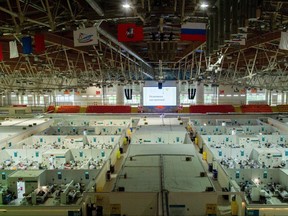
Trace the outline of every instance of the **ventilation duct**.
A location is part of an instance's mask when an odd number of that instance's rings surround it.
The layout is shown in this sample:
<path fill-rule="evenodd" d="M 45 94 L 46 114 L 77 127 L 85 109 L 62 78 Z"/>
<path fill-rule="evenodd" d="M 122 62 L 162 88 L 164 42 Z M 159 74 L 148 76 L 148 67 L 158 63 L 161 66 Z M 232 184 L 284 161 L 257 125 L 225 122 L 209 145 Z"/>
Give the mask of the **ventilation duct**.
<path fill-rule="evenodd" d="M 248 2 L 248 6 L 247 6 L 248 8 L 247 13 L 248 11 L 247 18 L 257 18 L 257 14 L 256 13 L 257 9 L 257 5 L 258 1 L 256 0 L 249 0 Z"/>
<path fill-rule="evenodd" d="M 219 0 L 219 5 L 218 9 L 219 7 L 218 15 L 219 31 L 219 46 L 223 46 L 224 44 L 224 28 L 225 24 L 224 15 L 225 14 L 224 7 L 224 0 Z"/>
<path fill-rule="evenodd" d="M 207 40 L 206 44 L 206 48 L 207 56 L 208 56 L 212 53 L 211 48 L 211 27 L 210 25 L 207 29 L 206 34 Z M 209 24 L 210 22 L 210 17 L 209 19 Z"/>
<path fill-rule="evenodd" d="M 232 0 L 232 34 L 237 34 L 238 32 L 238 0 Z"/>
<path fill-rule="evenodd" d="M 247 18 L 247 10 L 248 12 L 249 8 L 247 8 L 247 0 L 241 0 L 239 3 L 239 16 L 238 20 L 239 24 L 239 27 L 245 27 L 245 21 Z"/>
<path fill-rule="evenodd" d="M 213 14 L 212 12 L 213 16 L 214 30 L 212 33 L 213 33 L 213 50 L 215 51 L 219 49 L 219 29 L 218 14 L 219 14 L 218 12 L 218 8 L 215 6 L 213 9 Z"/>
<path fill-rule="evenodd" d="M 211 53 L 209 54 L 213 53 L 213 49 L 214 37 L 215 26 L 213 12 L 212 10 L 210 14 L 209 12 L 209 24 L 210 26 L 207 37 L 208 37 L 208 42 L 207 47 L 208 53 Z"/>
<path fill-rule="evenodd" d="M 225 38 L 226 40 L 230 40 L 231 32 L 231 19 L 230 21 L 231 17 L 231 0 L 223 0 L 224 2 L 224 12 L 225 28 Z"/>

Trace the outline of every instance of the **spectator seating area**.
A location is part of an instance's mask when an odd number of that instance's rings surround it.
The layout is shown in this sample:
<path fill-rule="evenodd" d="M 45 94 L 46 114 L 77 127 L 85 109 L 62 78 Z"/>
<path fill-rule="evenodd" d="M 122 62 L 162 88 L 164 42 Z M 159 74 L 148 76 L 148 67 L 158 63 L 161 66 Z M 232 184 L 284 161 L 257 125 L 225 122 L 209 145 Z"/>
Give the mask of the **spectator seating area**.
<path fill-rule="evenodd" d="M 288 105 L 277 105 L 276 108 L 277 106 L 277 111 L 280 112 L 288 112 Z"/>
<path fill-rule="evenodd" d="M 233 106 L 231 105 L 191 105 L 189 108 L 189 112 L 192 113 L 226 113 L 235 112 L 235 110 Z"/>
<path fill-rule="evenodd" d="M 92 106 L 88 106 L 86 110 L 86 113 L 131 113 L 131 106 L 119 105 L 111 106 L 99 105 L 90 105 Z"/>
<path fill-rule="evenodd" d="M 183 110 L 177 112 L 186 113 L 232 113 L 236 112 L 249 113 L 259 113 L 282 112 L 288 112 L 288 105 L 280 105 L 272 107 L 268 105 L 263 104 L 243 105 L 235 108 L 233 105 L 191 105 L 188 107 L 184 107 Z M 92 105 L 85 107 L 76 106 L 68 105 L 63 105 L 58 107 L 51 105 L 47 108 L 47 112 L 50 113 L 56 112 L 57 113 L 115 113 L 128 113 L 137 112 L 137 108 L 133 107 L 129 105 Z"/>
<path fill-rule="evenodd" d="M 14 104 L 13 107 L 27 107 L 27 105 L 23 104 Z"/>
<path fill-rule="evenodd" d="M 64 106 L 61 106 L 58 108 L 57 113 L 79 113 L 80 111 L 80 106 L 73 106 L 68 105 Z"/>
<path fill-rule="evenodd" d="M 51 113 L 55 112 L 55 108 L 56 110 L 55 106 L 51 105 L 47 108 L 47 111 L 45 112 Z"/>
<path fill-rule="evenodd" d="M 251 104 L 252 105 L 242 105 L 241 107 L 242 113 L 268 113 L 272 112 L 272 108 L 268 105 L 263 104 L 259 104 L 255 105 Z"/>

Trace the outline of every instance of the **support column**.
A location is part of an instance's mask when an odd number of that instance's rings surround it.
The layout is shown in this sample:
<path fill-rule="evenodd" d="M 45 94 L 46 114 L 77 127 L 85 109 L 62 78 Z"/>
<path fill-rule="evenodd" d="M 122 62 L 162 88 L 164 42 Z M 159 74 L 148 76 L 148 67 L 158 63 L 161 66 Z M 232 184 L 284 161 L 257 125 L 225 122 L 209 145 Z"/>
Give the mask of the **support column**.
<path fill-rule="evenodd" d="M 4 99 L 3 95 L 0 95 L 0 107 L 4 106 L 4 102 L 3 104 Z"/>
<path fill-rule="evenodd" d="M 281 105 L 284 104 L 285 104 L 285 99 L 284 96 L 285 98 L 285 93 L 283 92 L 281 92 Z"/>
<path fill-rule="evenodd" d="M 10 106 L 11 104 L 11 92 L 7 92 L 6 95 L 6 105 Z"/>
<path fill-rule="evenodd" d="M 139 86 L 140 90 L 140 104 L 138 105 L 143 106 L 143 91 L 144 83 L 140 82 Z"/>
<path fill-rule="evenodd" d="M 19 97 L 19 104 L 24 104 L 24 98 L 23 94 L 20 94 Z"/>
<path fill-rule="evenodd" d="M 267 90 L 265 92 L 265 99 L 268 105 L 270 105 L 269 101 L 270 103 L 269 99 L 270 101 L 269 96 L 270 95 L 269 92 L 271 91 Z"/>
<path fill-rule="evenodd" d="M 57 105 L 56 101 L 57 103 L 56 98 L 56 91 L 54 90 L 51 94 L 51 100 L 53 104 L 53 105 L 57 106 Z"/>
<path fill-rule="evenodd" d="M 21 99 L 21 95 L 23 94 L 19 94 L 15 97 L 17 98 L 17 103 L 15 104 L 22 104 Z"/>
<path fill-rule="evenodd" d="M 197 83 L 196 88 L 197 89 L 196 92 L 196 104 L 199 105 L 204 104 L 204 87 L 203 83 Z"/>
<path fill-rule="evenodd" d="M 55 103 L 53 96 L 53 94 L 51 92 L 49 95 L 49 105 L 52 104 L 53 105 L 54 101 Z"/>
<path fill-rule="evenodd" d="M 120 85 L 117 85 L 116 90 L 116 104 L 119 105 L 124 105 L 124 86 Z"/>
<path fill-rule="evenodd" d="M 33 106 L 33 95 L 31 96 L 27 95 L 28 99 L 28 105 Z"/>
<path fill-rule="evenodd" d="M 176 90 L 176 102 L 177 104 L 175 105 L 180 106 L 181 104 L 180 105 L 180 100 L 181 86 L 181 82 L 178 82 Z M 187 92 L 187 91 L 185 88 L 186 92 Z M 186 84 L 185 87 L 187 86 Z"/>
<path fill-rule="evenodd" d="M 272 103 L 272 93 L 270 89 L 269 92 L 269 101 L 268 105 L 271 105 Z"/>
<path fill-rule="evenodd" d="M 38 94 L 34 97 L 36 97 L 35 103 L 34 101 L 35 106 L 39 106 L 40 104 L 40 95 Z"/>
<path fill-rule="evenodd" d="M 33 106 L 36 106 L 36 102 L 37 104 L 36 100 L 36 96 L 34 92 L 32 99 L 33 97 Z"/>
<path fill-rule="evenodd" d="M 44 95 L 43 94 L 43 99 L 44 103 L 43 106 L 46 107 L 47 106 L 49 102 L 48 103 L 49 97 L 48 95 L 48 97 Z"/>
<path fill-rule="evenodd" d="M 102 86 L 102 105 L 105 105 L 106 104 L 106 100 L 108 100 L 104 97 L 106 97 L 106 88 Z"/>

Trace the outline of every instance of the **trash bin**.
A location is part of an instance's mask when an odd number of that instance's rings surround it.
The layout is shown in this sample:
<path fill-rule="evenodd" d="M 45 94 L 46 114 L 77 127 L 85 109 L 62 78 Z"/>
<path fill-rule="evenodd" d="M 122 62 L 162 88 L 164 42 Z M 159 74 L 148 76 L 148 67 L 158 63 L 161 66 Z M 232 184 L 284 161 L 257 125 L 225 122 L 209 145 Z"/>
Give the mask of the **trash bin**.
<path fill-rule="evenodd" d="M 211 172 L 213 171 L 213 164 L 212 163 L 208 163 L 208 171 Z"/>
<path fill-rule="evenodd" d="M 106 180 L 109 181 L 111 180 L 111 173 L 112 172 L 108 171 L 106 173 Z"/>
<path fill-rule="evenodd" d="M 215 179 L 215 181 L 218 177 L 218 171 L 215 169 L 213 169 L 213 179 Z"/>
<path fill-rule="evenodd" d="M 113 173 L 114 173 L 115 170 L 115 166 L 114 165 L 110 165 L 110 172 Z"/>
<path fill-rule="evenodd" d="M 203 148 L 200 148 L 199 151 L 200 154 L 204 153 L 203 152 Z"/>
<path fill-rule="evenodd" d="M 202 155 L 202 159 L 205 160 L 207 160 L 207 152 L 204 151 Z"/>
<path fill-rule="evenodd" d="M 228 200 L 229 199 L 229 195 L 222 195 L 222 196 L 224 200 Z M 222 187 L 222 192 L 229 192 L 228 188 L 224 187 L 223 189 Z"/>
<path fill-rule="evenodd" d="M 119 150 L 122 155 L 124 151 L 123 152 L 123 147 L 120 147 Z"/>

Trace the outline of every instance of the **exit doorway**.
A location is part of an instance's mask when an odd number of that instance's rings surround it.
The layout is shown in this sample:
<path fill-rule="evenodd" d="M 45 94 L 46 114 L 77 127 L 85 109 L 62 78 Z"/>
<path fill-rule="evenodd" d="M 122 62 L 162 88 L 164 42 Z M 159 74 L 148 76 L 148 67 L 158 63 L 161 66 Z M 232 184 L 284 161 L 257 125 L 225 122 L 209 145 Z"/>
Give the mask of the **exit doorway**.
<path fill-rule="evenodd" d="M 23 181 L 17 181 L 17 198 L 19 199 L 20 198 L 24 198 L 25 190 L 25 182 Z"/>

